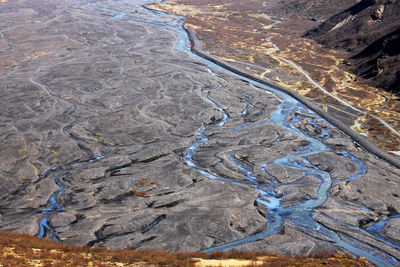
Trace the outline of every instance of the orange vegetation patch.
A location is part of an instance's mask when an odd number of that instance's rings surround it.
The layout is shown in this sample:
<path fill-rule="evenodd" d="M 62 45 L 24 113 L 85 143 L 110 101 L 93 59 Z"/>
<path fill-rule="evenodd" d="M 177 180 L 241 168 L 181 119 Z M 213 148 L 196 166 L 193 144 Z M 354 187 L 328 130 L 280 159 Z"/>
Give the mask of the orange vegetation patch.
<path fill-rule="evenodd" d="M 151 196 L 149 195 L 145 192 L 139 191 L 135 189 L 130 189 L 130 191 L 133 195 L 145 198 L 149 198 Z"/>
<path fill-rule="evenodd" d="M 158 187 L 158 184 L 156 182 L 150 181 L 150 180 L 146 178 L 143 178 L 139 180 L 139 184 L 142 186 L 147 187 L 152 187 L 153 189 Z"/>
<path fill-rule="evenodd" d="M 209 263 L 213 266 L 230 266 L 226 263 L 233 262 L 242 262 L 244 266 L 360 266 L 374 266 L 363 259 L 352 259 L 342 255 L 337 254 L 333 255 L 324 255 L 312 258 L 308 257 L 299 257 L 293 258 L 276 256 L 261 252 L 257 253 L 251 252 L 242 252 L 234 250 L 227 252 L 216 252 L 209 254 L 200 252 L 194 253 L 181 252 L 175 253 L 171 253 L 163 251 L 141 250 L 115 250 L 99 247 L 88 247 L 74 246 L 55 242 L 51 240 L 41 238 L 37 238 L 26 234 L 21 234 L 5 232 L 0 232 L 0 266 L 115 266 L 204 266 L 203 263 Z M 212 259 L 221 261 L 203 261 Z M 225 261 L 229 259 L 237 259 L 233 261 Z"/>

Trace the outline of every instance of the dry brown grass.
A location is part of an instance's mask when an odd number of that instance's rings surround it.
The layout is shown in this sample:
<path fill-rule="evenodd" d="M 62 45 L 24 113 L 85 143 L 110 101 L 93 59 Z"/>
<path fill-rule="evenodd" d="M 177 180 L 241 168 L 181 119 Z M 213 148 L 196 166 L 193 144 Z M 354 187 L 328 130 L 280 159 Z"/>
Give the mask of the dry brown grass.
<path fill-rule="evenodd" d="M 74 246 L 61 243 L 57 243 L 48 239 L 38 238 L 25 234 L 21 234 L 5 232 L 0 232 L 0 265 L 13 267 L 18 266 L 147 266 L 196 266 L 196 262 L 195 258 L 224 260 L 229 259 L 238 259 L 239 261 L 248 260 L 253 263 L 246 266 L 373 266 L 364 259 L 352 259 L 342 255 L 336 254 L 323 254 L 313 258 L 305 257 L 298 257 L 292 258 L 273 255 L 263 252 L 245 252 L 234 250 L 227 252 L 215 252 L 210 254 L 199 252 L 193 253 L 183 252 L 171 253 L 163 251 L 143 250 L 115 250 L 99 247 Z M 225 266 L 224 261 L 220 261 L 217 266 Z M 255 263 L 262 261 L 262 265 Z"/>

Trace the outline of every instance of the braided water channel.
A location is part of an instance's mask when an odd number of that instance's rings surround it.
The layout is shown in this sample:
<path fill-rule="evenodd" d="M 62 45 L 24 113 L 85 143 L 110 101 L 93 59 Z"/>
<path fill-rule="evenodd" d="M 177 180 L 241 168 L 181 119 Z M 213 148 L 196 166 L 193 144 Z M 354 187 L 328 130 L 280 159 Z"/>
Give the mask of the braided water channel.
<path fill-rule="evenodd" d="M 62 166 L 54 166 L 47 170 L 41 175 L 41 179 L 45 179 L 46 177 L 51 176 L 54 181 L 57 185 L 58 189 L 50 198 L 48 206 L 42 210 L 43 216 L 39 223 L 39 232 L 38 237 L 42 237 L 49 236 L 54 240 L 58 242 L 59 240 L 54 230 L 48 222 L 51 216 L 55 214 L 64 210 L 64 209 L 58 201 L 58 199 L 64 191 L 64 187 L 62 181 L 66 175 L 70 174 L 77 173 L 88 167 L 89 165 L 94 163 L 104 158 L 106 156 L 99 156 L 80 164 L 78 167 L 64 170 L 62 170 Z"/>
<path fill-rule="evenodd" d="M 216 124 L 204 126 L 194 134 L 199 140 L 187 149 L 187 154 L 184 159 L 188 165 L 210 179 L 242 184 L 257 189 L 260 194 L 256 201 L 270 211 L 265 218 L 269 223 L 268 230 L 244 238 L 203 250 L 208 253 L 217 250 L 225 250 L 256 241 L 278 233 L 285 221 L 289 221 L 301 228 L 326 237 L 332 243 L 358 256 L 362 256 L 378 266 L 395 266 L 399 263 L 394 257 L 380 250 L 384 258 L 373 253 L 375 249 L 358 240 L 354 240 L 359 246 L 346 242 L 335 232 L 322 225 L 313 218 L 314 209 L 322 205 L 328 199 L 328 191 L 334 182 L 329 173 L 314 166 L 307 161 L 307 157 L 324 151 L 332 151 L 322 141 L 330 137 L 328 131 L 320 125 L 319 121 L 330 127 L 334 127 L 294 98 L 268 86 L 237 74 L 191 52 L 189 46 L 189 38 L 183 27 L 183 22 L 180 17 L 174 16 L 157 11 L 151 10 L 141 6 L 145 1 L 130 0 L 123 2 L 134 6 L 139 10 L 146 13 L 146 18 L 137 18 L 120 10 L 116 10 L 96 3 L 90 3 L 86 5 L 99 10 L 116 13 L 111 19 L 144 24 L 161 27 L 174 31 L 178 34 L 178 41 L 175 49 L 182 52 L 201 62 L 210 68 L 230 75 L 247 82 L 252 86 L 269 94 L 273 94 L 280 102 L 279 107 L 272 113 L 270 118 L 260 123 L 246 124 L 230 129 L 222 128 L 230 119 L 229 114 L 206 94 L 204 98 L 214 106 L 223 116 L 222 120 Z M 272 178 L 272 183 L 259 182 L 253 174 L 254 170 L 237 160 L 233 155 L 244 150 L 231 152 L 227 157 L 234 163 L 246 180 L 242 182 L 235 181 L 219 177 L 199 167 L 193 159 L 197 149 L 208 141 L 207 132 L 240 131 L 245 128 L 253 127 L 263 124 L 273 124 L 283 130 L 309 142 L 308 145 L 289 155 L 266 162 L 262 165 L 261 170 Z M 276 186 L 284 185 L 266 171 L 266 167 L 271 164 L 276 164 L 286 168 L 290 168 L 304 172 L 304 176 L 310 175 L 320 180 L 320 185 L 315 199 L 310 198 L 302 203 L 289 206 L 281 206 L 283 195 L 278 195 L 275 191 Z M 309 119 L 310 123 L 315 127 L 320 129 L 321 134 L 317 137 L 308 136 L 294 125 L 307 114 L 318 119 Z M 334 181 L 349 181 L 361 177 L 367 169 L 357 158 L 345 151 L 334 151 L 356 164 L 359 170 L 357 174 Z M 348 226 L 362 231 L 366 231 L 382 241 L 400 249 L 400 245 L 381 236 L 382 228 L 390 218 L 365 230 L 357 227 Z M 158 19 L 163 16 L 175 18 L 173 25 L 167 24 Z M 249 103 L 239 116 L 244 115 L 253 107 Z M 291 184 L 299 183 L 304 177 L 290 183 Z M 370 247 L 369 251 L 361 247 Z M 347 226 L 345 223 L 336 222 Z M 211 74 L 215 75 L 209 68 Z"/>

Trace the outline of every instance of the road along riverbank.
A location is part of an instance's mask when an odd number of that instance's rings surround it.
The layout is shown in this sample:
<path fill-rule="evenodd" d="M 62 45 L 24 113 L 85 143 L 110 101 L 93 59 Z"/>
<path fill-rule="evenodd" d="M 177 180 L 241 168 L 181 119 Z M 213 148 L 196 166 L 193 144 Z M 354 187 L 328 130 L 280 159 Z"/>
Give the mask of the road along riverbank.
<path fill-rule="evenodd" d="M 283 92 L 289 95 L 297 100 L 334 125 L 345 133 L 357 143 L 371 153 L 397 167 L 400 168 L 400 158 L 391 155 L 386 151 L 376 145 L 363 136 L 356 132 L 344 123 L 323 110 L 316 104 L 294 91 L 276 84 L 271 83 L 240 70 L 239 70 L 228 63 L 221 60 L 211 55 L 204 53 L 202 49 L 202 42 L 196 37 L 194 31 L 184 28 L 188 35 L 191 45 L 191 50 L 193 53 L 210 61 L 237 74 L 262 84 L 266 85 Z"/>

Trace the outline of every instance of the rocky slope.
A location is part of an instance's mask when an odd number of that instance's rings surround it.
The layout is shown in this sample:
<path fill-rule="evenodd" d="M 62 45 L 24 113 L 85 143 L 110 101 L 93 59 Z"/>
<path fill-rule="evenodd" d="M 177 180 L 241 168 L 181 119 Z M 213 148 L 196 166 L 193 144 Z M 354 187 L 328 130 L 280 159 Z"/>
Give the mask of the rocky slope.
<path fill-rule="evenodd" d="M 375 41 L 362 51 L 351 58 L 354 66 L 353 71 L 360 76 L 369 79 L 373 85 L 384 89 L 388 88 L 391 92 L 400 93 L 400 25 L 396 30 L 382 37 Z"/>
<path fill-rule="evenodd" d="M 336 48 L 343 49 L 350 52 L 350 56 L 348 65 L 352 65 L 350 69 L 358 75 L 369 80 L 370 84 L 388 91 L 400 93 L 399 84 L 400 60 L 399 53 L 400 5 L 400 1 L 392 0 L 363 0 L 351 7 L 333 16 L 316 28 L 306 33 L 305 36 L 313 39 L 331 48 Z"/>

